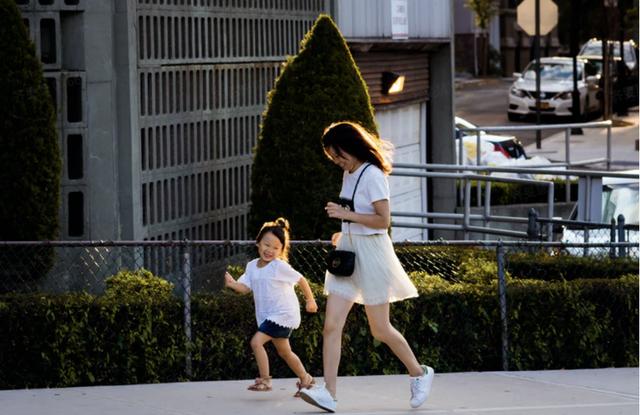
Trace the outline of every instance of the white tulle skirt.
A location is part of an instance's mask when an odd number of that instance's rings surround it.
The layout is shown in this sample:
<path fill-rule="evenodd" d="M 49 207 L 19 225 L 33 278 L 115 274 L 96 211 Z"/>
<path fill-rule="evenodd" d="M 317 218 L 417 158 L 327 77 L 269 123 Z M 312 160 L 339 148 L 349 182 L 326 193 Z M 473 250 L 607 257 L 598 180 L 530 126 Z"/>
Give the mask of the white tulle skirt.
<path fill-rule="evenodd" d="M 325 295 L 333 294 L 356 303 L 366 305 L 376 305 L 394 302 L 418 296 L 417 290 L 404 270 L 395 253 L 390 237 L 386 234 L 362 235 L 351 234 L 351 239 L 348 234 L 343 234 L 337 245 L 337 249 L 352 250 L 356 252 L 356 260 L 354 272 L 351 277 L 337 277 L 326 271 L 324 290 Z"/>

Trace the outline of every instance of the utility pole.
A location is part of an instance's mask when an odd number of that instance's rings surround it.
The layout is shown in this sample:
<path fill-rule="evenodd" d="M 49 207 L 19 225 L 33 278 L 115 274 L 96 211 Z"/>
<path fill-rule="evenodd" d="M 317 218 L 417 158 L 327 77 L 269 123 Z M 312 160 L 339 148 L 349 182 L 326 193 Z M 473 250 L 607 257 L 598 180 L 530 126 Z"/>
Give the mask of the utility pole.
<path fill-rule="evenodd" d="M 572 0 L 573 17 L 571 21 L 570 46 L 570 53 L 572 57 L 573 65 L 573 81 L 572 104 L 573 123 L 580 123 L 581 112 L 580 107 L 580 97 L 577 85 L 578 83 L 578 77 L 577 60 L 580 23 L 580 14 L 581 0 Z M 571 134 L 578 135 L 584 134 L 581 128 L 575 128 L 571 130 Z"/>
<path fill-rule="evenodd" d="M 624 25 L 625 5 L 626 1 L 622 0 L 618 0 L 619 9 L 618 10 L 619 37 L 620 47 L 620 61 L 618 75 L 617 73 L 618 78 L 620 98 L 620 102 L 618 104 L 618 115 L 623 116 L 628 114 L 628 99 L 627 92 L 628 88 L 627 81 L 627 68 L 625 59 L 624 44 L 625 30 Z"/>
<path fill-rule="evenodd" d="M 604 22 L 605 26 L 603 32 L 602 47 L 603 65 L 604 87 L 604 99 L 603 120 L 610 120 L 612 115 L 612 93 L 611 54 L 611 49 L 609 43 L 610 32 L 609 28 L 611 24 L 612 9 L 618 6 L 618 0 L 604 0 L 604 9 L 605 17 Z"/>
<path fill-rule="evenodd" d="M 534 43 L 536 82 L 536 125 L 540 127 L 541 121 L 541 116 L 540 111 L 541 107 L 540 74 L 541 76 L 540 59 L 540 0 L 535 0 L 535 38 Z M 541 132 L 538 128 L 536 131 L 536 148 L 541 149 Z"/>

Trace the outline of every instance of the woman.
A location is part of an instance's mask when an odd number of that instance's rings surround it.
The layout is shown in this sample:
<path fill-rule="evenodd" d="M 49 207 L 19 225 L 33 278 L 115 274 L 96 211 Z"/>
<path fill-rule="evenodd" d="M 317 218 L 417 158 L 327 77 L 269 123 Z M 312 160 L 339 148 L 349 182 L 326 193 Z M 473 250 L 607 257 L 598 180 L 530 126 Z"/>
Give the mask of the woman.
<path fill-rule="evenodd" d="M 374 337 L 387 345 L 406 367 L 411 377 L 411 406 L 416 409 L 427 399 L 434 375 L 434 369 L 419 363 L 404 337 L 389 322 L 390 303 L 417 296 L 417 291 L 399 262 L 387 232 L 390 222 L 389 191 L 387 176 L 392 170 L 383 141 L 373 136 L 358 124 L 351 122 L 339 122 L 328 126 L 323 135 L 323 147 L 328 158 L 344 170 L 341 194 L 341 204 L 330 202 L 324 207 L 329 217 L 342 220 L 342 232 L 334 235 L 331 241 L 340 249 L 356 251 L 356 267 L 351 277 L 337 277 L 327 272 L 324 289 L 327 299 L 323 337 L 323 361 L 325 385 L 301 391 L 301 397 L 307 402 L 329 412 L 335 412 L 337 404 L 336 395 L 336 383 L 341 351 L 342 332 L 348 315 L 354 303 L 363 304 L 371 332 Z M 353 194 L 354 200 L 349 202 Z"/>

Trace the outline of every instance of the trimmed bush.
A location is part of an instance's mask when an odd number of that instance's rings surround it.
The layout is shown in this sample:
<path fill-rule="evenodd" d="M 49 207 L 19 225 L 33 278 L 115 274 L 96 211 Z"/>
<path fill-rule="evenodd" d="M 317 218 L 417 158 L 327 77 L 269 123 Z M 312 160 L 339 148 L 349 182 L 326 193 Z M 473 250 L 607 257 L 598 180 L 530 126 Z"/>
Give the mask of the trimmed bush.
<path fill-rule="evenodd" d="M 347 120 L 360 122 L 365 128 L 377 133 L 373 112 L 366 86 L 340 32 L 329 16 L 321 15 L 302 41 L 300 53 L 286 62 L 273 90 L 269 93 L 267 106 L 256 149 L 252 173 L 252 195 L 249 219 L 249 233 L 255 236 L 263 222 L 283 215 L 290 221 L 292 228 L 292 238 L 301 240 L 328 239 L 332 233 L 339 229 L 339 221 L 329 219 L 323 209 L 327 202 L 338 198 L 342 174 L 341 170 L 330 162 L 323 153 L 321 138 L 324 129 L 333 122 Z"/>
<path fill-rule="evenodd" d="M 0 297 L 0 333 L 0 388 L 64 387 L 78 385 L 119 384 L 164 382 L 184 380 L 184 367 L 185 345 L 182 322 L 182 304 L 175 300 L 162 302 L 150 300 L 123 304 L 116 300 L 84 294 L 47 295 L 25 294 L 15 294 Z"/>
<path fill-rule="evenodd" d="M 182 331 L 182 307 L 178 301 L 121 304 L 87 295 L 9 295 L 0 298 L 0 388 L 10 388 L 178 381 L 184 379 L 184 339 Z M 511 368 L 522 370 L 638 366 L 638 275 L 628 275 L 615 280 L 601 279 L 554 282 L 514 280 L 508 285 L 507 295 L 509 318 Z M 501 329 L 496 284 L 454 284 L 424 273 L 412 273 L 421 297 L 391 305 L 391 319 L 396 328 L 405 335 L 420 361 L 427 362 L 440 372 L 501 370 Z M 248 343 L 256 328 L 252 298 L 225 291 L 219 295 L 195 296 L 192 301 L 194 380 L 251 379 L 258 372 Z M 355 306 L 348 318 L 344 336 L 340 375 L 361 375 L 405 373 L 405 369 L 386 347 L 371 337 L 363 308 Z M 302 326 L 291 337 L 292 348 L 314 376 L 322 373 L 322 314 L 303 314 Z M 273 377 L 294 377 L 289 368 L 269 349 Z M 312 284 L 321 310 L 325 309 L 325 299 L 320 293 L 320 285 Z"/>
<path fill-rule="evenodd" d="M 26 241 L 43 240 L 55 240 L 58 232 L 58 217 L 61 162 L 55 120 L 55 111 L 43 77 L 41 64 L 36 57 L 34 46 L 30 40 L 25 26 L 14 0 L 0 0 L 0 85 L 0 179 L 0 193 L 2 197 L 0 204 L 0 240 Z M 35 278 L 45 273 L 53 264 L 53 251 L 46 246 L 26 262 L 4 261 L 0 262 L 0 277 L 10 281 L 14 279 Z M 16 255 L 5 254 L 2 258 L 18 258 L 25 249 L 13 248 Z"/>
<path fill-rule="evenodd" d="M 582 257 L 566 255 L 551 255 L 544 253 L 535 254 L 515 253 L 506 256 L 506 268 L 515 278 L 547 280 L 567 280 L 601 278 L 615 279 L 627 274 L 637 274 L 639 263 L 637 259 L 627 257 L 615 258 Z"/>
<path fill-rule="evenodd" d="M 109 277 L 105 280 L 106 285 L 105 298 L 111 300 L 119 301 L 123 303 L 136 302 L 144 302 L 148 301 L 155 302 L 163 302 L 170 301 L 172 296 L 174 285 L 166 280 L 156 276 L 151 272 L 143 268 L 134 271 L 124 270 L 113 276 Z"/>

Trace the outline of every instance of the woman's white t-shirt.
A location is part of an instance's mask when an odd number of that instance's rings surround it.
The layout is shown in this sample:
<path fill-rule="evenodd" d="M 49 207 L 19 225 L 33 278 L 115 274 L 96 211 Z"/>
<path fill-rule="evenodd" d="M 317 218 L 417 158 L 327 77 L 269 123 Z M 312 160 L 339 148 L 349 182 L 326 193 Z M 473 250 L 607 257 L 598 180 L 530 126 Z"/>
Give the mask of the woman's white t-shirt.
<path fill-rule="evenodd" d="M 298 328 L 301 322 L 300 305 L 294 287 L 302 277 L 300 273 L 291 267 L 287 262 L 277 259 L 272 260 L 262 268 L 258 267 L 258 259 L 254 259 L 247 264 L 245 273 L 237 280 L 253 291 L 257 325 L 259 326 L 267 319 L 281 326 L 289 328 Z"/>
<path fill-rule="evenodd" d="M 360 180 L 354 200 L 354 206 L 356 213 L 371 214 L 376 213 L 372 203 L 382 200 L 389 200 L 390 196 L 389 187 L 387 177 L 378 166 L 372 165 L 364 171 Z M 341 198 L 351 199 L 353 195 L 353 191 L 360 174 L 368 163 L 363 163 L 357 170 L 352 173 L 345 171 L 343 177 L 342 188 L 340 194 Z M 342 222 L 342 231 L 345 235 L 349 230 L 352 234 L 369 235 L 386 233 L 387 229 L 379 229 L 371 228 L 355 222 L 350 223 Z"/>

